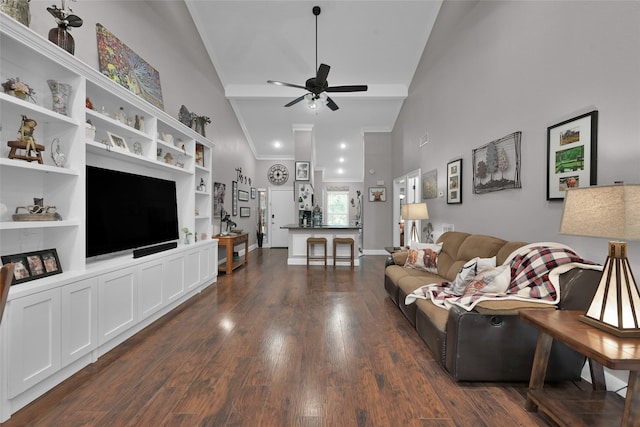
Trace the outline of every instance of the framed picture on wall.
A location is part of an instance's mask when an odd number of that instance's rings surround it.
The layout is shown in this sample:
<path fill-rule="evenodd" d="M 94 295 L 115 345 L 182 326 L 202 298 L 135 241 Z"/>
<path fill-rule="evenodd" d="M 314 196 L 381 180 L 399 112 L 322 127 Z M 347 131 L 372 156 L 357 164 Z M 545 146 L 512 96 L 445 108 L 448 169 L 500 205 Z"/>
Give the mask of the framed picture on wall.
<path fill-rule="evenodd" d="M 237 181 L 232 181 L 232 216 L 237 216 L 238 214 L 237 210 L 238 206 L 238 185 Z"/>
<path fill-rule="evenodd" d="M 240 217 L 250 217 L 251 208 L 250 207 L 242 206 L 244 207 L 240 207 Z"/>
<path fill-rule="evenodd" d="M 586 187 L 597 184 L 597 127 L 598 111 L 593 111 L 548 127 L 547 132 L 547 200 L 564 200 L 565 192 L 568 188 L 577 187 Z"/>
<path fill-rule="evenodd" d="M 386 188 L 384 187 L 369 187 L 369 201 L 372 202 L 386 202 Z"/>
<path fill-rule="evenodd" d="M 493 141 L 473 150 L 472 161 L 472 168 L 473 182 L 472 193 L 479 194 L 513 188 L 521 188 L 520 175 L 521 153 L 520 149 L 522 132 L 518 131 Z"/>
<path fill-rule="evenodd" d="M 422 174 L 422 199 L 430 199 L 437 198 L 437 169 L 432 170 Z"/>
<path fill-rule="evenodd" d="M 248 201 L 249 199 L 249 194 L 247 191 L 243 190 L 238 190 L 238 200 L 241 201 Z"/>
<path fill-rule="evenodd" d="M 250 190 L 251 199 L 255 199 L 256 197 L 256 189 L 255 187 L 251 187 Z"/>
<path fill-rule="evenodd" d="M 462 204 L 462 159 L 452 161 L 447 164 L 447 204 Z"/>
<path fill-rule="evenodd" d="M 295 161 L 295 179 L 298 181 L 310 181 L 310 162 L 302 161 Z"/>

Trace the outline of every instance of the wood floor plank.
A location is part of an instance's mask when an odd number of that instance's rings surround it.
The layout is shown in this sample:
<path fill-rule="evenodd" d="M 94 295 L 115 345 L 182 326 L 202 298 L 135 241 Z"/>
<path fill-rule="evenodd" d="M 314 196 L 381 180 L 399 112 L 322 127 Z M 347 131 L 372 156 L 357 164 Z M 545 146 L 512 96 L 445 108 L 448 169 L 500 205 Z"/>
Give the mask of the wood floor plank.
<path fill-rule="evenodd" d="M 249 264 L 218 278 L 217 282 L 17 413 L 1 426 L 246 426 L 257 427 L 324 426 L 417 426 L 421 427 L 547 425 L 544 417 L 524 410 L 527 384 L 456 383 L 433 357 L 415 331 L 387 296 L 382 283 L 385 256 L 362 256 L 360 267 L 286 266 L 287 252 L 281 249 L 259 249 L 252 252 Z M 558 384 L 557 389 L 576 389 L 580 384 Z"/>

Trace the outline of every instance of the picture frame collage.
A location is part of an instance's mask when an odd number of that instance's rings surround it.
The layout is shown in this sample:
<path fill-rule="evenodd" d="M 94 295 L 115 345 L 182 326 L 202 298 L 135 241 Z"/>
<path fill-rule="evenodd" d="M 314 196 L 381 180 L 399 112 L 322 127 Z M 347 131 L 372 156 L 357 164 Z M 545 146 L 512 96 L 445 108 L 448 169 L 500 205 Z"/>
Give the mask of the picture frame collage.
<path fill-rule="evenodd" d="M 39 251 L 1 256 L 2 264 L 13 264 L 14 268 L 14 275 L 12 285 L 26 282 L 45 277 L 62 273 L 62 267 L 56 249 L 49 249 Z"/>

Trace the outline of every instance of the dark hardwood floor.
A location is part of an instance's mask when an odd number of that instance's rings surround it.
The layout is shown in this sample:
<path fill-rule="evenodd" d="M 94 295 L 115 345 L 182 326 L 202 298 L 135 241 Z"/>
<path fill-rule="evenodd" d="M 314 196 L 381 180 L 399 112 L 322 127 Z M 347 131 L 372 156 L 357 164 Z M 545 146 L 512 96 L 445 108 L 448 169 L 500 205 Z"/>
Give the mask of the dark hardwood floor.
<path fill-rule="evenodd" d="M 14 415 L 3 426 L 410 426 L 548 426 L 538 413 L 524 411 L 526 384 L 455 383 L 434 358 L 401 313 L 387 297 L 383 287 L 384 256 L 365 256 L 359 268 L 286 266 L 286 249 L 259 249 L 251 252 L 250 263 L 228 276 L 220 275 L 217 283 L 144 330 Z M 576 388 L 581 384 L 565 384 L 558 387 Z"/>

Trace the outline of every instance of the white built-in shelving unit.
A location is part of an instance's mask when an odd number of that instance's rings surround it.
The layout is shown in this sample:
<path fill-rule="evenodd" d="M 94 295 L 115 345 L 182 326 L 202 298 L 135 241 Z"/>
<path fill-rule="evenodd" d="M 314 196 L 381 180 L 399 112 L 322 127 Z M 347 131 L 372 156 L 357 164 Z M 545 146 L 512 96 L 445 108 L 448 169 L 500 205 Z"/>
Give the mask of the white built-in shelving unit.
<path fill-rule="evenodd" d="M 211 238 L 211 186 L 214 143 L 11 18 L 2 15 L 0 22 L 0 82 L 17 77 L 36 91 L 36 100 L 23 100 L 0 92 L 0 202 L 8 209 L 0 218 L 0 256 L 55 248 L 59 256 L 62 273 L 11 286 L 7 308 L 0 327 L 0 421 L 6 420 L 13 413 L 215 281 L 217 276 L 217 241 Z M 180 239 L 176 249 L 136 259 L 129 253 L 86 259 L 86 165 L 174 180 L 177 188 L 179 228 L 188 227 L 199 239 L 187 245 Z M 22 114 L 36 121 L 35 141 L 45 146 L 44 164 L 8 158 L 7 141 L 16 140 Z M 54 205 L 62 221 L 12 221 L 16 207 L 32 205 L 34 197 L 44 197 L 44 205 Z M 52 93 L 46 82 L 50 79 L 72 85 L 66 116 L 52 110 Z M 126 139 L 128 150 L 114 149 L 102 143 L 108 139 L 108 132 Z M 51 156 L 56 141 L 67 158 L 63 167 L 56 166 Z M 195 144 L 203 146 L 203 165 L 195 164 Z M 121 107 L 130 120 L 123 122 L 114 117 Z M 144 118 L 144 128 L 136 129 L 133 124 L 136 115 Z M 87 120 L 95 127 L 95 136 L 87 134 Z M 86 98 L 92 102 L 93 110 L 86 107 Z M 112 217 L 118 221 L 117 206 Z"/>

